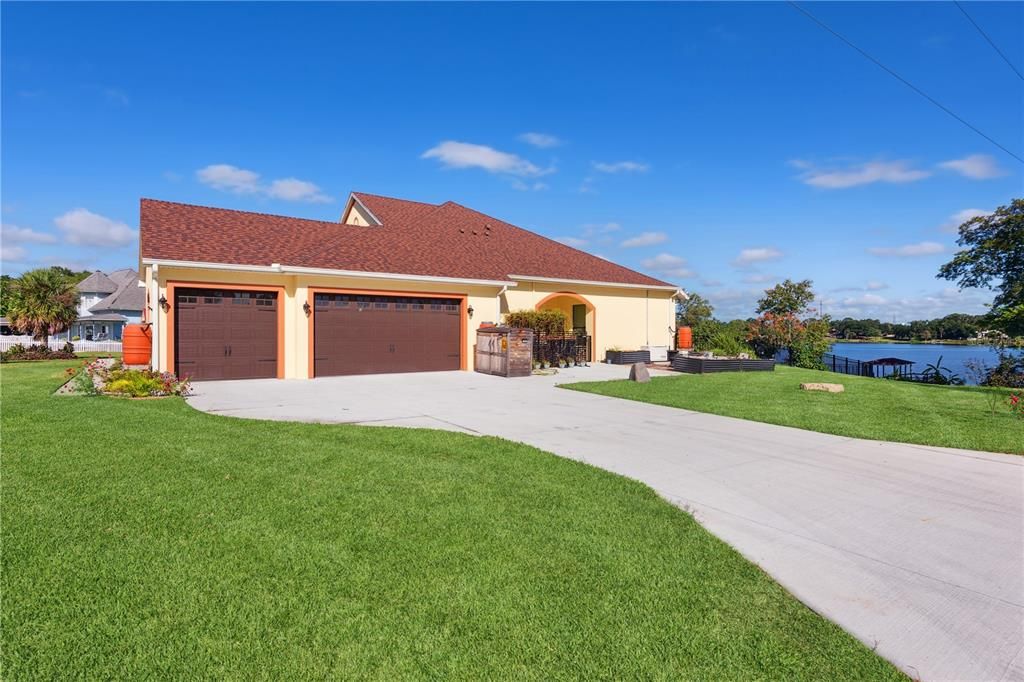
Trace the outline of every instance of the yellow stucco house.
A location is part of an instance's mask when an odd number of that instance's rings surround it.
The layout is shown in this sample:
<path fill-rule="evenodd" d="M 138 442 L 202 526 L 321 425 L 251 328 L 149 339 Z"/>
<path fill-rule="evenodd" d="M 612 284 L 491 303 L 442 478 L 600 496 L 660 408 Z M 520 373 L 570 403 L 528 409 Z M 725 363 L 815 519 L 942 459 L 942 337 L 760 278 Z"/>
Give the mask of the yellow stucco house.
<path fill-rule="evenodd" d="M 451 202 L 437 205 L 353 192 L 338 222 L 318 221 L 142 199 L 140 215 L 140 268 L 146 289 L 145 320 L 151 323 L 153 367 L 198 379 L 223 379 L 269 377 L 304 379 L 330 375 L 472 369 L 476 330 L 483 321 L 498 322 L 509 310 L 558 308 L 565 312 L 577 337 L 586 339 L 588 360 L 602 361 L 607 350 L 671 345 L 676 298 L 685 295 L 675 286 Z"/>

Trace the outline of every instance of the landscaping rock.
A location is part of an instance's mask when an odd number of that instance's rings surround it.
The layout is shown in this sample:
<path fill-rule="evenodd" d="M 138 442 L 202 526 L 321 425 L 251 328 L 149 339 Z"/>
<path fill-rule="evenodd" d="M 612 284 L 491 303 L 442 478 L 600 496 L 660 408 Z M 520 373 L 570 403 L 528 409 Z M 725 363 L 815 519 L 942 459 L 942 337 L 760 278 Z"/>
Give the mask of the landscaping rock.
<path fill-rule="evenodd" d="M 646 383 L 650 382 L 650 375 L 645 363 L 638 362 L 633 364 L 630 371 L 629 378 L 631 381 L 635 381 L 641 383 Z"/>
<path fill-rule="evenodd" d="M 832 383 L 819 383 L 814 382 L 810 383 L 800 383 L 800 390 L 821 391 L 832 393 L 841 393 L 845 391 L 844 385 Z"/>

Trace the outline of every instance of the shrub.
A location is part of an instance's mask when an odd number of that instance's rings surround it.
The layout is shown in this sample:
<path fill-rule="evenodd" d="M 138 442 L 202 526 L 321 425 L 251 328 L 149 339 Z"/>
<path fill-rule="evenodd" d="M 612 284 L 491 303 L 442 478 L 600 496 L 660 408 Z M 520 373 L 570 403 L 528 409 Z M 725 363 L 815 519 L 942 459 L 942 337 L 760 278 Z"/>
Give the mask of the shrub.
<path fill-rule="evenodd" d="M 27 347 L 17 343 L 6 351 L 0 353 L 0 362 L 21 361 L 30 361 L 60 359 L 76 359 L 72 344 L 67 344 L 60 350 L 52 350 L 47 345 L 38 344 Z"/>
<path fill-rule="evenodd" d="M 794 342 L 790 349 L 790 364 L 801 368 L 822 370 L 826 369 L 823 360 L 823 356 L 829 349 L 831 342 L 828 336 L 829 330 L 829 323 L 824 320 L 810 320 L 805 323 L 803 333 Z"/>
<path fill-rule="evenodd" d="M 510 312 L 505 314 L 505 324 L 512 327 L 532 329 L 536 334 L 563 334 L 568 328 L 568 317 L 562 310 L 532 310 L 524 309 Z"/>
<path fill-rule="evenodd" d="M 1013 355 L 1004 351 L 999 357 L 999 363 L 994 367 L 988 370 L 981 385 L 995 387 L 1024 388 L 1024 355 Z"/>

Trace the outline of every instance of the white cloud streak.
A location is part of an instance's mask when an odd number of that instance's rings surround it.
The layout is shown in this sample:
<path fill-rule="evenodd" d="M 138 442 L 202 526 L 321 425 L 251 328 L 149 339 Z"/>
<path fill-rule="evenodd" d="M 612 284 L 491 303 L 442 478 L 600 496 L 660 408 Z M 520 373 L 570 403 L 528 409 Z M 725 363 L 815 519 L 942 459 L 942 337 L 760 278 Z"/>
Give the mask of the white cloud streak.
<path fill-rule="evenodd" d="M 923 180 L 932 174 L 928 171 L 913 168 L 909 162 L 901 160 L 891 161 L 875 161 L 858 164 L 842 168 L 822 169 L 810 161 L 798 160 L 790 161 L 790 165 L 803 171 L 799 176 L 802 182 L 811 186 L 827 189 L 841 189 L 877 183 L 901 184 Z"/>
<path fill-rule="evenodd" d="M 944 253 L 948 249 L 942 244 L 937 242 L 927 241 L 922 242 L 893 247 L 874 247 L 867 249 L 870 254 L 882 257 L 917 257 L 926 256 Z"/>
<path fill-rule="evenodd" d="M 963 158 L 950 160 L 940 163 L 938 167 L 955 172 L 967 178 L 978 180 L 990 179 L 1002 176 L 1006 174 L 1004 170 L 1000 168 L 994 157 L 983 154 L 974 154 Z"/>
<path fill-rule="evenodd" d="M 650 271 L 669 278 L 680 279 L 685 279 L 695 277 L 696 273 L 688 267 L 686 259 L 667 253 L 661 253 L 651 258 L 645 259 L 641 261 L 641 266 Z"/>
<path fill-rule="evenodd" d="M 314 203 L 328 203 L 334 200 L 322 192 L 319 186 L 311 182 L 291 177 L 273 180 L 268 184 L 263 184 L 259 173 L 227 164 L 212 164 L 196 171 L 196 177 L 202 183 L 214 189 L 241 195 L 260 195 L 279 200 Z"/>
<path fill-rule="evenodd" d="M 48 244 L 57 242 L 57 237 L 53 234 L 36 231 L 29 228 L 23 228 L 9 223 L 5 223 L 0 226 L 0 238 L 3 242 L 10 243 L 31 243 Z"/>
<path fill-rule="evenodd" d="M 960 225 L 976 217 L 988 216 L 992 212 L 974 208 L 969 208 L 960 211 L 950 216 L 939 228 L 941 232 L 954 234 L 958 233 Z"/>
<path fill-rule="evenodd" d="M 737 257 L 732 264 L 737 267 L 748 267 L 756 263 L 778 260 L 783 257 L 783 253 L 779 250 L 773 247 L 759 247 L 755 248 L 742 249 Z"/>
<path fill-rule="evenodd" d="M 479 168 L 491 173 L 512 175 L 522 177 L 536 177 L 555 172 L 553 168 L 543 169 L 528 161 L 514 154 L 498 150 L 488 146 L 449 140 L 441 143 L 423 153 L 420 158 L 438 160 L 444 168 L 456 169 Z"/>
<path fill-rule="evenodd" d="M 593 162 L 592 166 L 596 170 L 603 173 L 613 174 L 620 173 L 643 173 L 648 171 L 650 167 L 648 164 L 635 161 L 627 161 L 609 162 Z"/>
<path fill-rule="evenodd" d="M 520 140 L 538 148 L 548 148 L 560 146 L 565 143 L 561 139 L 553 135 L 536 132 L 526 132 L 518 136 Z"/>
<path fill-rule="evenodd" d="M 626 248 L 635 248 L 655 245 L 664 243 L 668 241 L 668 235 L 663 232 L 648 231 L 627 239 L 621 242 L 620 246 Z"/>
<path fill-rule="evenodd" d="M 136 239 L 138 232 L 122 222 L 116 221 L 82 208 L 78 208 L 58 216 L 54 221 L 69 243 L 78 245 L 104 247 L 120 247 L 128 245 Z"/>

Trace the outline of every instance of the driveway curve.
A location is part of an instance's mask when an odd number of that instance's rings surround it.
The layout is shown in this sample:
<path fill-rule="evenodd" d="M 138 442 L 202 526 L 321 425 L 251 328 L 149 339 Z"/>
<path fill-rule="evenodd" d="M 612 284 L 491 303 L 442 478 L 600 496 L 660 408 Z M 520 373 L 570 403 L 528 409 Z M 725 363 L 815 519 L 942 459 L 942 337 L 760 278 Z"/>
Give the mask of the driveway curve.
<path fill-rule="evenodd" d="M 1024 457 L 855 439 L 559 389 L 557 383 L 624 377 L 624 368 L 600 365 L 566 370 L 556 376 L 507 379 L 463 372 L 325 378 L 308 381 L 254 380 L 198 383 L 189 404 L 202 411 L 244 418 L 435 428 L 508 438 L 639 480 L 693 514 L 704 526 L 762 568 L 814 610 L 835 621 L 914 678 L 925 680 L 1024 680 Z"/>

